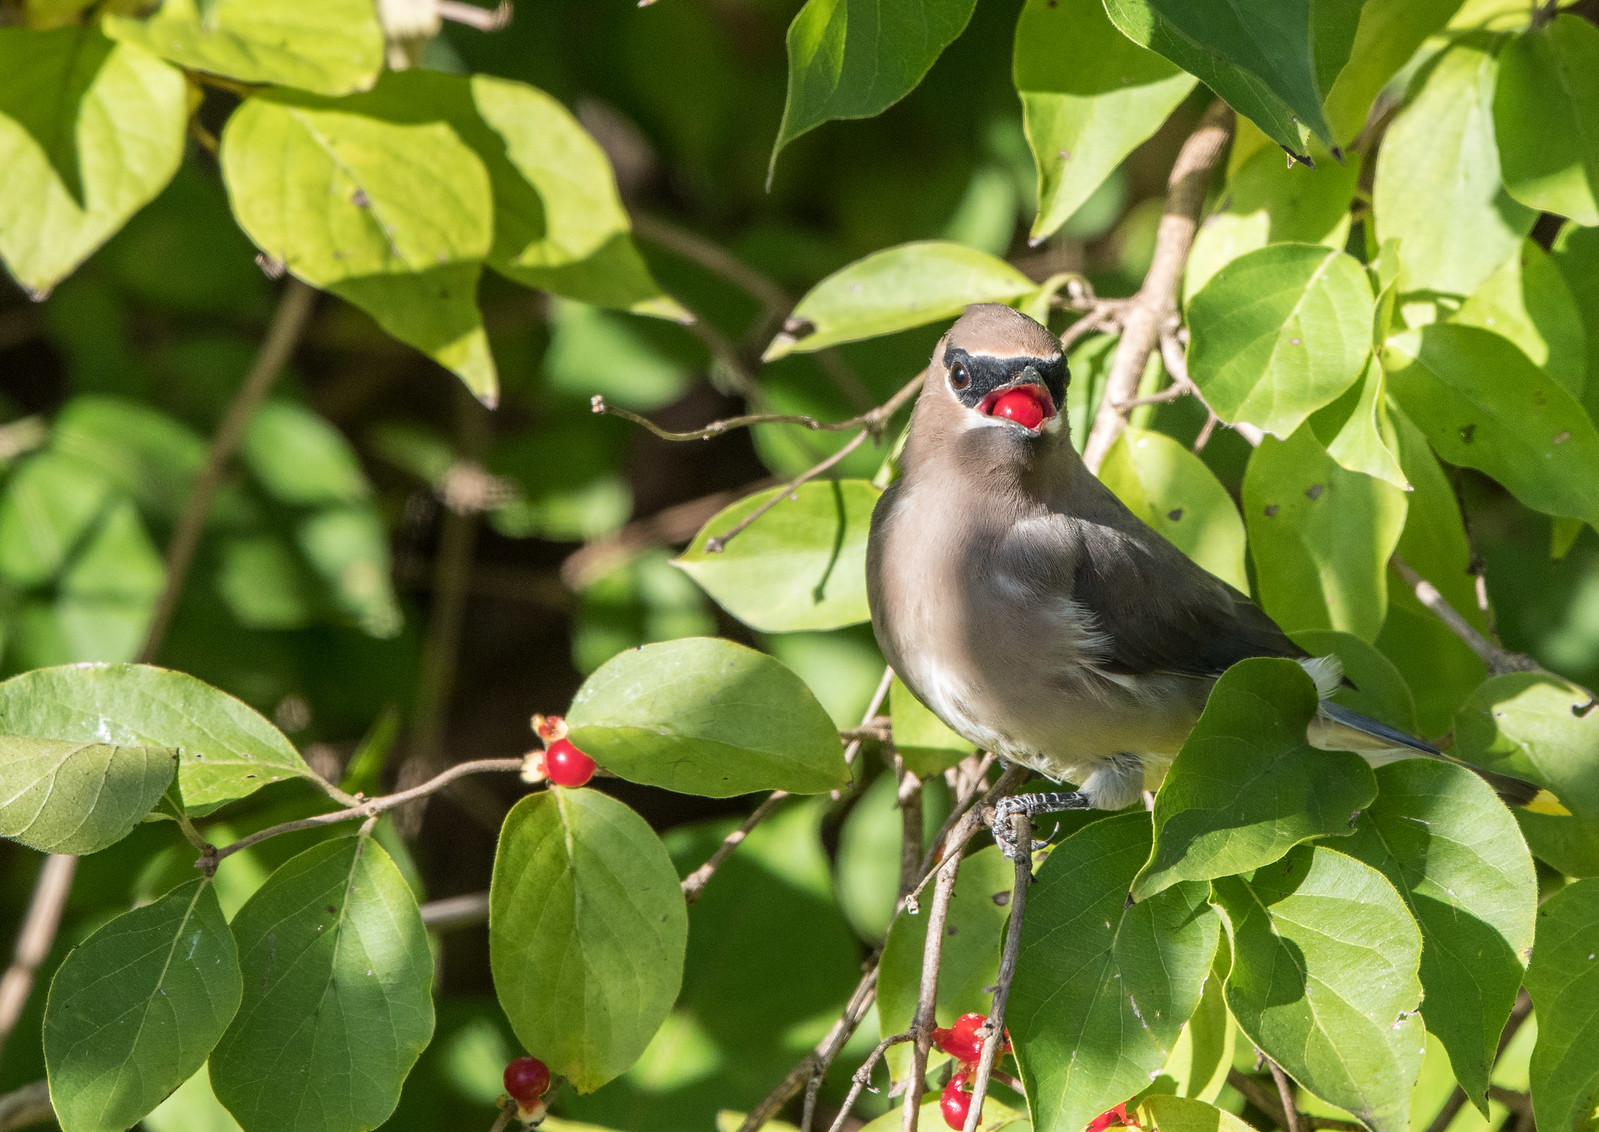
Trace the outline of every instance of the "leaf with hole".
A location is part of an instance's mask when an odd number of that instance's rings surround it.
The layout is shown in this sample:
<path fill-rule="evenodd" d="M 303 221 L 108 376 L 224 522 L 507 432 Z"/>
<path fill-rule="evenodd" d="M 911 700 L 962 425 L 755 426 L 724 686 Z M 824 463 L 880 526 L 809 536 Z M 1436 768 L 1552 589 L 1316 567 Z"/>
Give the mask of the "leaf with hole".
<path fill-rule="evenodd" d="M 69 953 L 52 980 L 45 1012 L 43 1039 L 52 1103 L 64 1132 L 120 1132 L 139 1121 L 202 1066 L 239 1006 L 243 987 L 235 942 L 210 879 L 196 879 L 177 886 L 152 903 L 115 917 Z"/>
<path fill-rule="evenodd" d="M 496 855 L 490 899 L 489 954 L 497 996 L 519 1039 L 582 1092 L 591 1092 L 628 1069 L 644 1050 L 670 1010 L 681 984 L 687 935 L 687 913 L 677 874 L 659 838 L 633 810 L 596 790 L 552 788 L 523 798 L 505 819 Z"/>

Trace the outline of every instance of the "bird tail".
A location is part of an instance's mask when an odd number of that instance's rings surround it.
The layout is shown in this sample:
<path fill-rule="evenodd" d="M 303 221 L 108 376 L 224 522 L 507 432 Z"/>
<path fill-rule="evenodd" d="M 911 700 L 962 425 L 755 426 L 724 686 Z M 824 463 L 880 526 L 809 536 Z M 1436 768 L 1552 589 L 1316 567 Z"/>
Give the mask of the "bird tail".
<path fill-rule="evenodd" d="M 1423 741 L 1356 711 L 1323 698 L 1318 715 L 1307 728 L 1307 738 L 1312 746 L 1326 750 L 1347 750 L 1359 754 L 1375 767 L 1406 758 L 1423 757 L 1457 765 L 1479 776 L 1508 804 L 1543 814 L 1570 815 L 1553 793 L 1518 777 L 1480 767 L 1451 755 Z"/>

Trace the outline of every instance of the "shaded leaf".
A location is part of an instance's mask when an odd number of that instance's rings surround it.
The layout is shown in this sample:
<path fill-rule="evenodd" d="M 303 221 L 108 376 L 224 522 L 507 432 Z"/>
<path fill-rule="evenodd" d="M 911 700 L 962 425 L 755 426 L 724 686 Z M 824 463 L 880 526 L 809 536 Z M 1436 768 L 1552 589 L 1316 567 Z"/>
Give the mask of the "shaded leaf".
<path fill-rule="evenodd" d="M 1347 61 L 1326 93 L 1325 110 L 1336 143 L 1348 146 L 1367 122 L 1372 104 L 1385 85 L 1412 57 L 1428 37 L 1442 29 L 1460 6 L 1463 0 L 1366 0 L 1361 7 L 1355 40 Z"/>
<path fill-rule="evenodd" d="M 1493 106 L 1494 123 L 1505 187 L 1510 195 L 1527 207 L 1566 216 L 1585 226 L 1599 225 L 1599 89 L 1593 78 L 1599 71 L 1599 30 L 1579 16 L 1569 13 L 1514 38 L 1502 50 Z"/>
<path fill-rule="evenodd" d="M 278 868 L 236 914 L 231 926 L 238 945 L 245 992 L 237 1014 L 210 1056 L 210 1078 L 216 1096 L 250 1132 L 342 1132 L 379 1126 L 394 1112 L 405 1077 L 431 1037 L 434 1027 L 432 958 L 414 894 L 386 851 L 369 836 L 331 839 L 296 856 Z"/>
<path fill-rule="evenodd" d="M 942 51 L 966 28 L 976 0 L 807 0 L 787 31 L 788 91 L 782 120 L 770 161 L 768 184 L 775 170 L 777 158 L 784 146 L 829 119 L 872 117 L 888 108 L 915 88 Z"/>
<path fill-rule="evenodd" d="M 45 452 L 27 460 L 6 482 L 0 501 L 0 575 L 18 587 L 38 586 L 50 581 L 64 565 L 70 552 L 88 535 L 108 502 L 109 488 L 103 477 L 72 459 L 53 452 Z"/>
<path fill-rule="evenodd" d="M 977 747 L 952 731 L 912 694 L 909 688 L 895 675 L 891 685 L 889 701 L 895 750 L 912 772 L 925 777 L 940 773 L 974 752 Z"/>
<path fill-rule="evenodd" d="M 1204 1101 L 1157 1094 L 1144 1099 L 1143 1106 L 1151 1116 L 1158 1132 L 1248 1132 L 1252 1127 L 1233 1114 Z"/>
<path fill-rule="evenodd" d="M 271 499 L 292 506 L 320 506 L 361 502 L 370 497 L 371 490 L 352 445 L 332 423 L 306 407 L 284 399 L 270 399 L 251 415 L 240 449 L 240 459 Z"/>
<path fill-rule="evenodd" d="M 233 799 L 245 797 L 266 784 L 290 777 L 312 777 L 312 772 L 285 737 L 267 720 L 240 701 L 185 674 L 145 665 L 85 664 L 29 671 L 0 684 L 0 734 L 96 744 L 177 749 L 179 757 L 178 780 L 186 808 L 192 814 L 204 814 Z"/>
<path fill-rule="evenodd" d="M 1393 395 L 1444 460 L 1487 472 L 1530 508 L 1592 522 L 1599 521 L 1599 433 L 1578 402 L 1505 338 L 1480 328 L 1445 323 L 1426 326 L 1391 338 L 1381 351 Z"/>
<path fill-rule="evenodd" d="M 1592 1052 L 1599 1043 L 1599 965 L 1593 957 L 1599 950 L 1599 881 L 1587 880 L 1568 885 L 1554 895 L 1539 909 L 1536 947 L 1525 979 L 1537 1012 L 1538 1036 L 1530 1067 L 1533 1113 L 1540 1126 L 1547 1129 L 1582 1129 L 1592 1124 L 1595 1089 L 1599 1089 L 1599 1064 Z"/>
<path fill-rule="evenodd" d="M 153 903 L 122 914 L 97 930 L 66 957 L 51 983 L 43 1034 L 52 1104 L 65 1132 L 120 1132 L 141 1119 L 202 1066 L 241 1002 L 242 981 L 234 939 L 209 879 L 197 879 L 176 887 Z"/>
<path fill-rule="evenodd" d="M 1128 427 L 1107 452 L 1098 477 L 1137 516 L 1206 570 L 1241 590 L 1249 589 L 1244 562 L 1245 540 L 1244 527 L 1230 496 L 1203 461 L 1186 447 L 1163 433 Z"/>
<path fill-rule="evenodd" d="M 778 335 L 764 352 L 763 361 L 772 361 L 791 353 L 816 351 L 844 342 L 884 335 L 958 315 L 970 304 L 1013 300 L 1036 290 L 1036 284 L 1016 268 L 988 254 L 953 243 L 930 241 L 905 244 L 876 252 L 828 276 L 809 291 L 794 309 L 788 322 L 795 328 Z"/>
<path fill-rule="evenodd" d="M 1359 263 L 1343 252 L 1318 245 L 1281 243 L 1245 254 L 1219 270 L 1190 302 L 1189 373 L 1214 411 L 1227 422 L 1247 421 L 1285 440 L 1310 413 L 1334 400 L 1360 377 L 1368 356 L 1374 303 L 1371 286 Z"/>
<path fill-rule="evenodd" d="M 1194 86 L 1194 79 L 1169 62 L 1128 39 L 1108 20 L 1101 0 L 1028 0 L 1019 18 L 1014 41 L 1013 74 L 1036 167 L 1038 210 L 1029 235 L 1035 243 L 1049 236 L 1071 217 L 1135 148 L 1154 133 Z"/>
<path fill-rule="evenodd" d="M 1584 372 L 1595 376 L 1586 380 L 1583 400 L 1591 419 L 1599 420 L 1599 229 L 1584 229 L 1568 224 L 1561 231 L 1554 245 L 1553 262 L 1567 283 L 1569 290 L 1579 309 L 1586 343 Z"/>
<path fill-rule="evenodd" d="M 1387 562 L 1399 540 L 1407 508 L 1406 494 L 1389 483 L 1341 468 L 1306 427 L 1284 442 L 1268 437 L 1250 458 L 1243 485 L 1243 507 L 1263 608 L 1289 631 L 1330 628 L 1351 633 L 1367 641 L 1375 640 L 1385 620 L 1388 597 Z"/>
<path fill-rule="evenodd" d="M 42 296 L 82 262 L 171 180 L 182 158 L 187 117 L 185 82 L 181 71 L 141 51 L 115 44 L 94 27 L 63 27 L 48 31 L 0 27 L 0 122 L 0 167 L 6 170 L 5 192 L 0 195 L 0 259 L 23 286 Z"/>
<path fill-rule="evenodd" d="M 1312 681 L 1295 661 L 1258 657 L 1235 665 L 1218 681 L 1198 722 L 1169 770 L 1154 802 L 1154 848 L 1131 890 L 1142 901 L 1172 885 L 1227 876 L 1276 861 L 1299 843 L 1318 836 L 1349 834 L 1351 813 L 1369 804 L 1377 789 L 1370 769 L 1358 755 L 1317 750 L 1306 744 L 1305 729 L 1318 710 Z"/>
<path fill-rule="evenodd" d="M 1532 859 L 1510 813 L 1486 783 L 1465 768 L 1414 758 L 1378 767 L 1378 797 L 1358 820 L 1354 835 L 1337 843 L 1340 850 L 1382 872 L 1401 895 L 1421 930 L 1423 945 L 1419 974 L 1425 992 L 1421 1012 L 1428 1028 L 1444 1043 L 1455 1076 L 1480 1110 L 1487 1111 L 1486 1094 L 1498 1043 L 1522 980 L 1522 961 L 1531 949 L 1538 888 Z"/>
<path fill-rule="evenodd" d="M 1230 954 L 1224 941 L 1219 941 L 1210 976 L 1206 978 L 1199 1003 L 1175 1042 L 1164 1066 L 1149 1087 L 1153 1096 L 1171 1096 L 1214 1103 L 1226 1084 L 1234 1060 L 1236 1030 L 1226 1005 L 1223 986 L 1226 971 L 1230 966 Z"/>
<path fill-rule="evenodd" d="M 1382 874 L 1353 858 L 1324 847 L 1306 846 L 1250 875 L 1217 879 L 1212 888 L 1229 924 L 1235 959 L 1226 986 L 1228 1003 L 1245 1034 L 1311 1093 L 1351 1112 L 1377 1132 L 1402 1132 L 1406 1128 L 1411 1091 L 1419 1074 L 1426 1036 L 1417 1009 L 1423 989 L 1418 974 L 1423 939 L 1403 901 Z"/>
<path fill-rule="evenodd" d="M 1413 693 L 1396 666 L 1374 646 L 1349 633 L 1326 630 L 1305 630 L 1292 633 L 1293 641 L 1314 656 L 1334 655 L 1338 657 L 1350 686 L 1341 687 L 1331 699 L 1335 702 L 1361 712 L 1410 734 L 1418 733 Z"/>
<path fill-rule="evenodd" d="M 685 638 L 634 648 L 611 659 L 582 685 L 566 717 L 575 743 L 606 769 L 628 780 L 711 797 L 727 797 L 759 790 L 782 789 L 797 793 L 816 793 L 840 787 L 850 781 L 837 731 L 824 709 L 798 676 L 773 658 L 729 641 L 709 638 Z"/>
<path fill-rule="evenodd" d="M 1456 40 L 1433 64 L 1413 101 L 1393 120 L 1379 149 L 1373 191 L 1376 236 L 1381 242 L 1397 239 L 1402 291 L 1424 291 L 1469 295 L 1518 249 L 1537 215 L 1507 196 L 1502 184 L 1491 107 L 1498 65 L 1493 53 L 1474 38 Z"/>
<path fill-rule="evenodd" d="M 150 812 L 173 779 L 178 756 L 171 749 L 13 736 L 0 736 L 0 834 L 45 853 L 89 854 L 120 841 Z"/>
<path fill-rule="evenodd" d="M 787 489 L 776 488 L 741 499 L 710 519 L 675 563 L 697 581 L 726 611 L 761 632 L 833 629 L 869 620 L 865 580 L 866 543 L 871 514 L 880 492 L 865 480 L 806 482 L 714 554 L 707 549 L 709 539 L 727 534 L 744 518 Z"/>
<path fill-rule="evenodd" d="M 1150 819 L 1140 811 L 1090 823 L 1058 844 L 1040 870 L 1029 894 L 1020 957 L 1006 1017 L 1036 1127 L 1054 1132 L 1079 1132 L 1094 1116 L 1144 1089 L 1164 1065 L 1183 1025 L 1198 1007 L 1221 929 L 1206 902 L 1208 890 L 1204 884 L 1175 884 L 1149 898 L 1129 905 L 1128 890 L 1150 848 Z"/>
<path fill-rule="evenodd" d="M 110 13 L 103 22 L 108 36 L 132 44 L 187 68 L 219 75 L 249 83 L 279 84 L 325 95 L 337 95 L 368 88 L 375 82 L 384 62 L 384 39 L 375 5 L 361 0 L 330 0 L 310 6 L 296 0 L 163 0 L 159 8 L 145 20 Z"/>
<path fill-rule="evenodd" d="M 669 1011 L 681 984 L 687 935 L 687 913 L 675 869 L 659 839 L 633 810 L 598 791 L 551 789 L 525 797 L 511 810 L 501 831 L 490 898 L 490 957 L 497 995 L 519 1039 L 582 1092 L 590 1092 L 625 1071 L 644 1050 Z"/>
<path fill-rule="evenodd" d="M 1452 320 L 1490 330 L 1510 340 L 1532 361 L 1576 399 L 1583 397 L 1587 367 L 1583 319 L 1571 290 L 1548 254 L 1531 239 L 1524 241 L 1519 254 L 1510 258 L 1470 295 Z"/>

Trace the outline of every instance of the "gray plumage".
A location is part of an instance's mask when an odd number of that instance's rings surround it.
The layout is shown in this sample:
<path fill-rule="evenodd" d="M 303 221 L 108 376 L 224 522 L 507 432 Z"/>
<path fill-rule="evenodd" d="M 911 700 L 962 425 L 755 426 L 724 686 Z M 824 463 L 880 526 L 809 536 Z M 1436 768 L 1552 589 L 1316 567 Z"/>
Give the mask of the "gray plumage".
<path fill-rule="evenodd" d="M 1197 720 L 1213 683 L 1230 665 L 1249 656 L 1288 657 L 1306 666 L 1325 701 L 1342 680 L 1337 658 L 1311 658 L 1243 593 L 1205 571 L 1131 512 L 1089 472 L 1071 443 L 1061 406 L 1067 375 L 1058 340 L 1041 325 L 1006 306 L 971 307 L 937 346 L 912 416 L 899 479 L 885 492 L 874 510 L 868 552 L 868 592 L 876 637 L 888 662 L 921 701 L 965 739 L 1059 781 L 1077 783 L 1084 804 L 1109 810 L 1129 805 L 1156 784 Z M 1320 748 L 1356 750 L 1375 763 L 1419 755 L 1444 758 L 1435 748 L 1349 710 L 1330 704 L 1310 727 L 1309 740 Z M 1049 418 L 1033 429 L 989 413 L 997 397 L 1017 388 L 1039 400 Z"/>

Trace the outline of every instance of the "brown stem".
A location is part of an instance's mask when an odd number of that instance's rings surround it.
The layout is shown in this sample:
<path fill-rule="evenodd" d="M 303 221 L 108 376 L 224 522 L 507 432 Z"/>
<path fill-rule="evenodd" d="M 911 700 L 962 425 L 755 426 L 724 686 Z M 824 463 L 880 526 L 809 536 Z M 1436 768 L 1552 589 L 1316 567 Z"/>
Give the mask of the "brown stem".
<path fill-rule="evenodd" d="M 506 1097 L 501 1103 L 500 1109 L 494 1122 L 491 1126 L 489 1132 L 504 1132 L 518 1113 L 519 1107 L 515 1100 Z"/>
<path fill-rule="evenodd" d="M 1019 955 L 1027 892 L 1032 882 L 1031 853 L 1018 851 L 1014 860 L 1015 870 L 1009 920 L 995 991 L 987 1023 L 988 1032 L 985 1038 L 972 1088 L 972 1096 L 963 1132 L 975 1132 L 999 1051 L 1003 1046 L 1006 1009 Z M 1019 813 L 1011 817 L 1011 831 L 1015 846 L 1026 847 L 1032 845 L 1032 824 L 1029 814 Z"/>
<path fill-rule="evenodd" d="M 1432 612 L 1484 662 L 1491 675 L 1522 671 L 1539 671 L 1541 666 L 1531 657 L 1504 649 L 1485 637 L 1456 610 L 1433 584 L 1426 580 L 1398 554 L 1393 554 L 1389 561 L 1390 568 L 1411 588 L 1419 601 Z"/>
<path fill-rule="evenodd" d="M 1121 335 L 1109 372 L 1102 400 L 1084 448 L 1084 462 L 1096 474 L 1110 446 L 1127 424 L 1120 406 L 1132 399 L 1163 328 L 1176 316 L 1177 293 L 1213 171 L 1232 133 L 1233 110 L 1219 99 L 1211 104 L 1200 124 L 1181 149 L 1169 177 L 1166 205 L 1158 228 L 1153 262 L 1139 291 L 1121 311 Z"/>
<path fill-rule="evenodd" d="M 50 854 L 43 862 L 28 909 L 16 941 L 10 966 L 0 978 L 0 1053 L 24 1009 L 38 968 L 47 958 L 56 936 L 64 907 L 71 890 L 78 858 L 67 854 Z"/>
<path fill-rule="evenodd" d="M 214 871 L 216 864 L 232 854 L 279 835 L 346 821 L 370 818 L 430 795 L 462 777 L 483 772 L 520 772 L 526 763 L 522 757 L 474 760 L 453 765 L 427 781 L 405 790 L 359 802 L 348 808 L 271 826 L 202 856 L 196 863 L 196 867 L 208 872 Z"/>
<path fill-rule="evenodd" d="M 742 824 L 727 835 L 710 857 L 681 882 L 681 888 L 686 902 L 692 904 L 700 898 L 708 881 L 756 826 L 773 813 L 784 800 L 790 796 L 785 790 L 775 790 L 747 818 Z"/>
<path fill-rule="evenodd" d="M 901 772 L 898 794 L 898 803 L 901 811 L 902 833 L 900 872 L 896 895 L 896 906 L 910 893 L 920 877 L 920 863 L 923 852 L 924 812 L 922 781 L 913 773 L 904 769 L 902 760 L 896 755 L 895 760 Z"/>
<path fill-rule="evenodd" d="M 873 1069 L 891 1047 L 912 1040 L 914 1036 L 909 1032 L 905 1032 L 884 1039 L 878 1044 L 853 1076 L 851 1088 L 847 1094 L 841 1108 L 827 1132 L 841 1132 L 848 1117 L 861 1092 L 869 1086 Z M 808 1127 L 802 1126 L 802 1132 L 808 1132 Z"/>
<path fill-rule="evenodd" d="M 1288 1128 L 1287 1117 L 1276 1089 L 1259 1078 L 1245 1074 L 1236 1069 L 1229 1069 L 1227 1081 L 1252 1104 L 1269 1118 L 1280 1128 Z M 1352 1121 L 1299 1114 L 1301 1127 L 1336 1132 L 1366 1132 L 1364 1125 Z"/>
<path fill-rule="evenodd" d="M 55 1115 L 51 1104 L 47 1081 L 40 1080 L 0 1096 L 0 1132 L 13 1132 L 18 1129 L 54 1122 Z"/>
<path fill-rule="evenodd" d="M 1302 1118 L 1297 1108 L 1293 1094 L 1293 1087 L 1286 1074 L 1275 1061 L 1267 1058 L 1266 1063 L 1275 1084 L 1284 1115 L 1287 1132 L 1301 1132 Z"/>
<path fill-rule="evenodd" d="M 211 438 L 205 461 L 174 531 L 167 553 L 165 585 L 156 606 L 139 659 L 146 664 L 154 661 L 166 634 L 181 590 L 193 561 L 205 523 L 228 464 L 242 442 L 248 422 L 292 355 L 310 318 L 317 291 L 292 276 L 285 286 L 266 335 L 252 365 Z"/>

